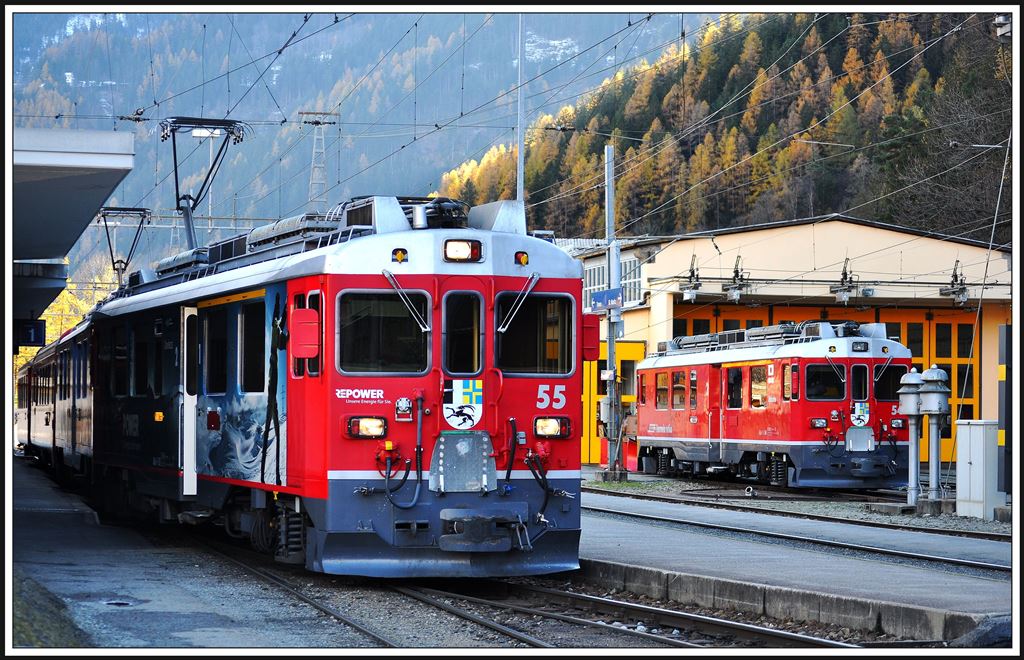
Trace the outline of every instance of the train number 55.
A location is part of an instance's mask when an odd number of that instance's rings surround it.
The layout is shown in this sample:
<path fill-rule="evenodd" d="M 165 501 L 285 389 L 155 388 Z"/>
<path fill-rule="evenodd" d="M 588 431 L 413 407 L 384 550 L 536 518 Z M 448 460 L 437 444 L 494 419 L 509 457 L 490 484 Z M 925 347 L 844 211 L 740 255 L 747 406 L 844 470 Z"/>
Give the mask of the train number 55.
<path fill-rule="evenodd" d="M 538 386 L 537 399 L 537 409 L 545 409 L 549 407 L 556 409 L 561 409 L 566 405 L 565 392 L 566 386 L 562 385 L 555 385 L 550 397 L 549 394 L 550 385 L 542 384 Z"/>

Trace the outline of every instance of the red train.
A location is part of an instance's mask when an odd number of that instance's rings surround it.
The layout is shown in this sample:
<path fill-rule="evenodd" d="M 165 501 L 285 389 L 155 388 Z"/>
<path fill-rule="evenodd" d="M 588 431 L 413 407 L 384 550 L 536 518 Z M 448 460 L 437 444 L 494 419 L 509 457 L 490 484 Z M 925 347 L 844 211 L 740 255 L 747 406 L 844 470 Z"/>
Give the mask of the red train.
<path fill-rule="evenodd" d="M 75 330 L 46 348 L 20 373 L 19 433 L 27 453 L 40 456 L 62 474 L 84 477 L 107 508 L 144 513 L 168 522 L 213 522 L 283 560 L 328 573 L 374 576 L 499 576 L 547 573 L 578 568 L 582 346 L 581 264 L 547 241 L 528 236 L 522 204 L 503 201 L 471 208 L 458 200 L 377 196 L 352 199 L 326 215 L 306 214 L 164 260 L 153 271 L 138 271 Z"/>
<path fill-rule="evenodd" d="M 892 488 L 906 485 L 908 477 L 908 431 L 905 418 L 897 414 L 899 381 L 910 368 L 911 351 L 886 337 L 884 324 L 845 322 L 808 321 L 674 339 L 638 365 L 637 439 L 639 463 L 644 472 L 682 474 L 723 473 L 797 487 Z"/>

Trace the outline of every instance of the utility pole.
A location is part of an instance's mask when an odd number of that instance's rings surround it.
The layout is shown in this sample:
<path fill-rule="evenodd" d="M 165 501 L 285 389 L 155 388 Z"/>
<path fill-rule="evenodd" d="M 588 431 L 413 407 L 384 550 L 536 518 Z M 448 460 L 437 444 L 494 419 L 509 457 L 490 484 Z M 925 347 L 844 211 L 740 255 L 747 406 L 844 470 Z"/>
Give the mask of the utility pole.
<path fill-rule="evenodd" d="M 613 299 L 621 300 L 621 266 L 619 245 L 615 235 L 614 146 L 609 144 L 604 147 L 606 187 L 605 191 L 607 258 L 609 278 L 609 297 L 607 323 L 607 367 L 608 375 L 607 396 L 609 403 L 609 411 L 607 423 L 608 468 L 604 476 L 605 480 L 613 481 L 624 480 L 626 475 L 621 457 L 620 428 L 621 403 L 619 390 L 615 344 L 621 322 L 620 304 Z"/>
<path fill-rule="evenodd" d="M 336 117 L 341 116 L 336 112 L 310 112 L 306 111 L 298 113 L 302 118 L 302 124 L 313 125 L 313 142 L 308 199 L 308 207 L 311 212 L 322 214 L 326 211 L 327 196 L 326 163 L 324 126 L 336 124 L 336 121 L 329 121 L 326 117 Z"/>

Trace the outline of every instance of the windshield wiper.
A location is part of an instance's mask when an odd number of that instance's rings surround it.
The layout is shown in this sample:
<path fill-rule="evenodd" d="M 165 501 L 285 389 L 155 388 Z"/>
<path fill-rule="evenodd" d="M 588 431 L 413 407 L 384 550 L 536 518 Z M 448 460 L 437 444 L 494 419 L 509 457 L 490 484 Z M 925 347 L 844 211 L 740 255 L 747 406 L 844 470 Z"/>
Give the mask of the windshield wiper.
<path fill-rule="evenodd" d="M 825 357 L 828 362 L 831 366 L 839 379 L 842 383 L 846 383 L 846 379 L 844 375 L 844 371 L 841 371 L 837 365 L 833 361 L 830 356 L 826 355 Z"/>
<path fill-rule="evenodd" d="M 889 355 L 886 361 L 883 365 L 882 368 L 874 378 L 874 382 L 878 382 L 881 377 L 889 366 L 893 359 L 893 355 Z"/>
<path fill-rule="evenodd" d="M 400 299 L 412 316 L 414 320 L 420 328 L 422 332 L 429 332 L 431 328 L 415 308 L 404 289 L 398 283 L 394 275 L 389 270 L 383 269 L 382 273 L 397 293 Z"/>
<path fill-rule="evenodd" d="M 503 334 L 508 328 L 511 322 L 528 295 L 533 289 L 539 280 L 540 276 L 538 272 L 533 272 L 527 282 L 519 293 L 509 312 L 496 331 Z"/>

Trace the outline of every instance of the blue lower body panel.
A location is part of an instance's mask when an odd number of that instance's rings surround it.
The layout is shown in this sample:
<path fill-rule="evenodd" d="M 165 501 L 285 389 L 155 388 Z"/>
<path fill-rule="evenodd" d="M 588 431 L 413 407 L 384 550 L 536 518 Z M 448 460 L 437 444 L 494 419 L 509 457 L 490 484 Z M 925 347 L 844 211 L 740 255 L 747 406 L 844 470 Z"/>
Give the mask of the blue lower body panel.
<path fill-rule="evenodd" d="M 419 496 L 410 508 L 395 507 L 383 495 L 383 480 L 330 480 L 328 500 L 306 503 L 313 524 L 306 536 L 306 568 L 332 574 L 384 577 L 500 577 L 538 575 L 578 569 L 580 531 L 579 480 L 550 480 L 550 488 L 571 493 L 573 497 L 548 495 L 546 506 L 543 490 L 532 480 L 515 479 L 509 493 L 439 493 L 429 490 L 425 478 Z M 393 501 L 403 505 L 412 504 L 415 485 L 411 481 L 391 497 Z"/>

